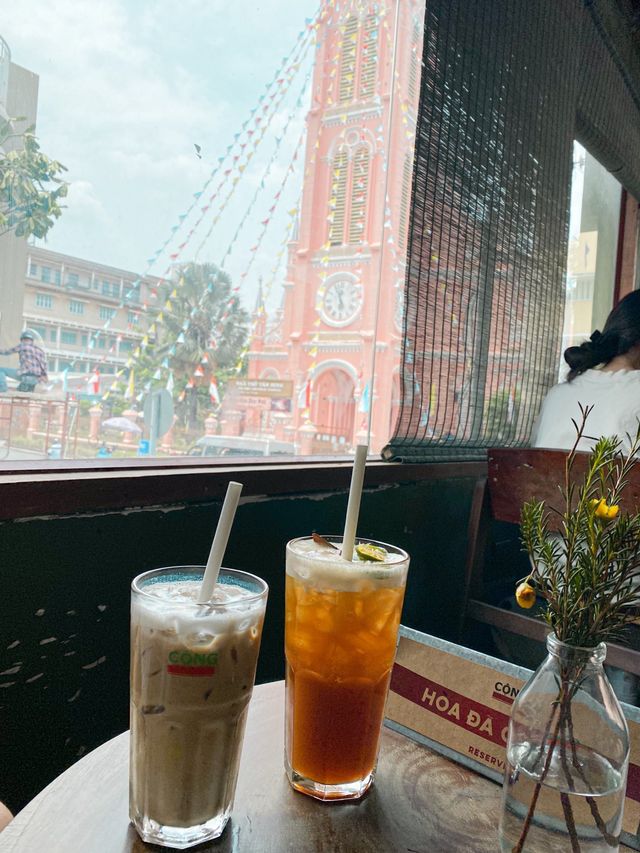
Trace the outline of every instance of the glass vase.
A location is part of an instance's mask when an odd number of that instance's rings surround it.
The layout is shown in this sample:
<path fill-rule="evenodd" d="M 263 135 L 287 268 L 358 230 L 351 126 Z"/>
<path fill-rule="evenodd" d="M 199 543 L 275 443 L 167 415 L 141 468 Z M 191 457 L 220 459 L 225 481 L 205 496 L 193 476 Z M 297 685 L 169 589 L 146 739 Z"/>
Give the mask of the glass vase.
<path fill-rule="evenodd" d="M 603 668 L 606 649 L 604 642 L 594 648 L 581 648 L 562 643 L 552 633 L 547 639 L 548 656 L 522 689 L 513 705 L 509 727 L 500 830 L 500 849 L 504 852 L 532 851 L 584 853 L 611 853 L 619 848 L 629 755 L 629 733 L 622 710 Z"/>

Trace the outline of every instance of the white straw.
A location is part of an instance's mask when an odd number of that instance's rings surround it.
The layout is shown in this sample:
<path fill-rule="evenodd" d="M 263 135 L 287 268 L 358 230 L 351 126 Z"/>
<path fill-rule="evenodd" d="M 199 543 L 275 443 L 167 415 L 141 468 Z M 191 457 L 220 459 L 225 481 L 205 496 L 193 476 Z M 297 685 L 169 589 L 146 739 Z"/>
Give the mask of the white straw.
<path fill-rule="evenodd" d="M 347 511 L 346 515 L 341 556 L 344 560 L 352 561 L 360 505 L 362 492 L 368 445 L 357 445 L 351 480 Z"/>
<path fill-rule="evenodd" d="M 206 567 L 198 598 L 198 603 L 205 604 L 211 600 L 218 577 L 242 489 L 242 484 L 231 481 L 228 486 L 220 516 L 215 533 Z"/>

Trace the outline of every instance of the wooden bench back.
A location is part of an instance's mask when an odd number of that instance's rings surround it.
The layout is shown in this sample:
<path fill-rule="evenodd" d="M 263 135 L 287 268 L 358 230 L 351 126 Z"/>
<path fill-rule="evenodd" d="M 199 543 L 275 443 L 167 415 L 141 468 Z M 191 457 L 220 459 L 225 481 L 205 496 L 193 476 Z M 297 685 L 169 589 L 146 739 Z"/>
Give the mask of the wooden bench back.
<path fill-rule="evenodd" d="M 502 449 L 490 449 L 488 456 L 488 475 L 477 482 L 473 497 L 469 521 L 464 603 L 460 626 L 460 642 L 467 642 L 469 622 L 480 623 L 542 641 L 549 630 L 542 621 L 518 612 L 507 611 L 488 603 L 484 599 L 483 571 L 487 544 L 492 520 L 519 524 L 522 505 L 527 500 L 544 500 L 549 507 L 563 509 L 563 499 L 558 486 L 564 483 L 567 452 L 535 448 L 527 449 Z M 607 662 L 640 676 L 640 652 L 609 643 Z M 640 462 L 631 470 L 621 503 L 624 510 L 635 511 L 640 505 Z M 581 453 L 576 460 L 573 476 L 579 481 L 588 463 L 588 454 Z M 551 519 L 550 528 L 554 526 Z"/>
<path fill-rule="evenodd" d="M 563 451 L 534 448 L 522 449 L 501 448 L 489 450 L 488 473 L 488 486 L 492 518 L 497 520 L 515 523 L 519 523 L 522 504 L 529 500 L 540 500 L 559 510 L 563 509 L 563 501 L 559 487 L 564 484 L 567 453 Z M 621 506 L 628 511 L 635 511 L 640 505 L 640 463 L 631 470 Z M 580 480 L 587 466 L 588 454 L 579 453 L 574 466 L 574 479 Z"/>

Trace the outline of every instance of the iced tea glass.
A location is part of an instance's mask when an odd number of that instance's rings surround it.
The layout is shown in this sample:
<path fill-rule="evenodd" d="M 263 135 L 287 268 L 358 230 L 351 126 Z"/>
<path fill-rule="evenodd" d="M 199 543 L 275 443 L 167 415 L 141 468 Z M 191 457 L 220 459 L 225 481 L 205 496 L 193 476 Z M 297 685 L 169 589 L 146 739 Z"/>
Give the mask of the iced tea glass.
<path fill-rule="evenodd" d="M 136 577 L 132 584 L 131 629 L 131 680 L 130 817 L 143 841 L 183 849 L 219 836 L 227 823 L 233 803 L 246 718 L 254 681 L 268 590 L 266 582 L 248 573 L 222 568 L 211 603 L 197 604 L 204 567 L 181 566 L 154 570 Z"/>
<path fill-rule="evenodd" d="M 370 540 L 356 540 L 386 549 L 385 562 L 344 561 L 336 548 L 318 546 L 310 537 L 289 541 L 286 551 L 286 612 L 285 635 L 286 665 L 286 770 L 291 785 L 297 790 L 321 800 L 346 800 L 360 798 L 373 783 L 386 698 L 394 659 L 409 562 L 407 553 L 396 547 Z M 326 536 L 325 540 L 341 548 L 342 537 Z"/>

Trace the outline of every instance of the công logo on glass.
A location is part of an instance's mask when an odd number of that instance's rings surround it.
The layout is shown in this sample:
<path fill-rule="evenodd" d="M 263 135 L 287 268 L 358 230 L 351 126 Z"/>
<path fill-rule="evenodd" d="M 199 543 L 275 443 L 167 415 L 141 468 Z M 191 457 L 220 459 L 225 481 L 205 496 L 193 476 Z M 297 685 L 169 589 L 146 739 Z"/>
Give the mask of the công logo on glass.
<path fill-rule="evenodd" d="M 172 675 L 197 677 L 210 676 L 215 674 L 218 655 L 216 652 L 212 653 L 202 653 L 192 652 L 185 650 L 174 650 L 168 653 L 167 672 Z"/>

